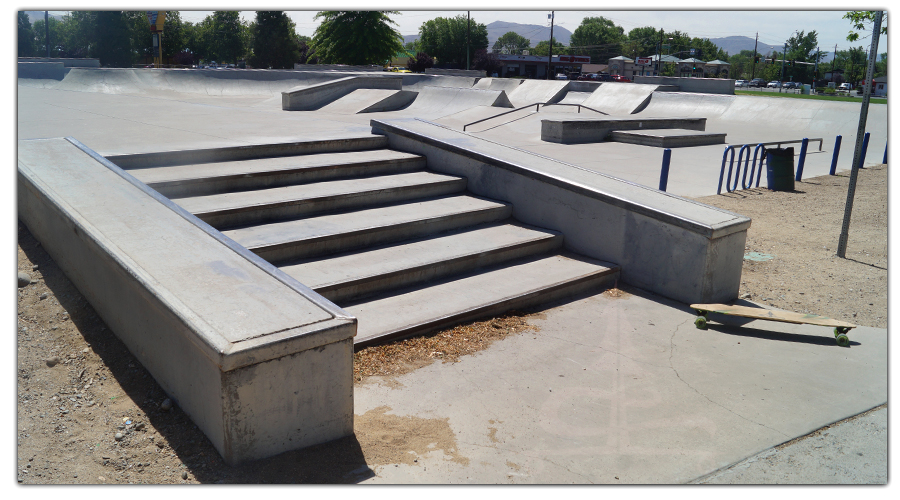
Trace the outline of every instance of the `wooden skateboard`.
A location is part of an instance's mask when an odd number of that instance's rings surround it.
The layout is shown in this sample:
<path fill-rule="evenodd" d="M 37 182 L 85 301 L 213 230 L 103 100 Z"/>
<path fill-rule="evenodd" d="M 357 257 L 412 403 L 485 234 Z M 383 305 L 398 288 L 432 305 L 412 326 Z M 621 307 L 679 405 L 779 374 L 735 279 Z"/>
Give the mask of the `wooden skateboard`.
<path fill-rule="evenodd" d="M 807 324 L 830 327 L 834 327 L 834 334 L 838 345 L 844 347 L 850 346 L 847 332 L 858 325 L 822 316 L 779 310 L 772 310 L 733 305 L 719 304 L 693 304 L 689 306 L 699 314 L 694 323 L 698 329 L 706 329 L 707 320 L 710 312 L 719 314 L 797 324 Z"/>

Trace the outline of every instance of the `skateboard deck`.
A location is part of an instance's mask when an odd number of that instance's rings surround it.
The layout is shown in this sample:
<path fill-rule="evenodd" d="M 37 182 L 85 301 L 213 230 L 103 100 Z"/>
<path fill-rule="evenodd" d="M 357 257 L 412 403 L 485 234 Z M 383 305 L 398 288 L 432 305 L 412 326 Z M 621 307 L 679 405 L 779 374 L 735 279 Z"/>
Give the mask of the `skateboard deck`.
<path fill-rule="evenodd" d="M 722 304 L 691 304 L 691 308 L 697 311 L 698 315 L 694 325 L 701 329 L 705 329 L 709 313 L 714 313 L 742 317 L 798 324 L 807 324 L 820 326 L 833 327 L 837 343 L 842 346 L 849 346 L 849 340 L 846 334 L 849 330 L 858 326 L 850 323 L 818 315 L 799 313 L 790 311 L 774 310 Z"/>

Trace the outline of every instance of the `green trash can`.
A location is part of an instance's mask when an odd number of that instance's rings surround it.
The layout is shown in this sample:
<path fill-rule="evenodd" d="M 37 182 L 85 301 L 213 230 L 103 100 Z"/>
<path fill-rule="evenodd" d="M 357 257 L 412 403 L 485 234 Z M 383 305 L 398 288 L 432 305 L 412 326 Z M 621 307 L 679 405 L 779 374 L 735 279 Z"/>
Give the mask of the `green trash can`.
<path fill-rule="evenodd" d="M 782 149 L 771 149 L 767 150 L 767 159 L 766 164 L 768 189 L 778 191 L 793 191 L 795 179 L 794 166 L 794 147 Z"/>

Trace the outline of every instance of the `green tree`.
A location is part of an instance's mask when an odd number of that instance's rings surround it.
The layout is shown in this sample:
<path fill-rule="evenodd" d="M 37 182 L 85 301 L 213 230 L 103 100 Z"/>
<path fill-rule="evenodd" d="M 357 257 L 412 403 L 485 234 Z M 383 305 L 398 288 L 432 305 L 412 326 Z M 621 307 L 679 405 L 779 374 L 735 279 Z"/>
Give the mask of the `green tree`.
<path fill-rule="evenodd" d="M 492 48 L 494 52 L 509 54 L 521 55 L 523 50 L 529 49 L 530 44 L 530 40 L 513 31 L 509 31 L 497 39 Z"/>
<path fill-rule="evenodd" d="M 295 25 L 283 11 L 257 11 L 256 20 L 253 30 L 253 54 L 250 59 L 250 64 L 258 68 L 292 69 L 294 64 L 300 60 L 299 40 L 296 36 Z"/>
<path fill-rule="evenodd" d="M 18 57 L 32 57 L 34 54 L 34 33 L 28 15 L 23 11 L 19 11 L 18 16 L 17 51 Z"/>
<path fill-rule="evenodd" d="M 427 21 L 420 26 L 419 32 L 420 36 L 419 41 L 421 50 L 433 55 L 440 64 L 453 63 L 464 68 L 468 57 L 466 52 L 467 20 L 466 16 L 460 15 L 453 18 L 444 18 L 440 17 Z M 477 23 L 473 17 L 469 22 L 469 62 L 473 64 L 475 52 L 488 49 L 488 37 L 486 25 Z"/>
<path fill-rule="evenodd" d="M 546 40 L 543 40 L 529 50 L 531 55 L 544 56 L 549 56 L 550 42 Z M 573 53 L 571 48 L 562 44 L 553 37 L 553 51 L 554 55 L 568 55 Z"/>
<path fill-rule="evenodd" d="M 322 63 L 358 65 L 383 64 L 402 48 L 402 37 L 392 25 L 397 25 L 388 14 L 400 14 L 395 11 L 323 11 L 316 14 L 315 20 L 321 19 L 321 23 L 314 34 L 312 46 L 315 54 Z"/>
<path fill-rule="evenodd" d="M 236 63 L 238 59 L 244 57 L 248 40 L 247 27 L 241 22 L 238 11 L 215 11 L 212 15 L 211 23 L 208 27 L 205 34 L 208 39 L 211 55 L 221 62 Z"/>
<path fill-rule="evenodd" d="M 433 67 L 433 58 L 426 53 L 422 52 L 418 52 L 415 56 L 408 59 L 406 68 L 415 73 L 423 73 L 427 69 Z"/>
<path fill-rule="evenodd" d="M 96 23 L 97 56 L 101 65 L 111 67 L 130 67 L 134 59 L 131 37 L 132 30 L 128 18 L 123 11 L 97 11 L 95 15 Z"/>
<path fill-rule="evenodd" d="M 842 18 L 850 20 L 854 31 L 849 32 L 847 36 L 847 40 L 852 42 L 857 41 L 860 37 L 858 32 L 862 32 L 867 35 L 862 37 L 865 38 L 871 34 L 876 11 L 849 11 Z M 887 33 L 887 12 L 884 12 L 882 16 L 880 33 L 886 35 Z"/>
<path fill-rule="evenodd" d="M 844 51 L 837 51 L 835 58 L 835 69 L 844 69 L 844 81 L 850 82 L 854 84 L 865 78 L 865 73 L 867 69 L 867 59 L 865 50 L 861 47 L 852 47 L 848 50 Z"/>
<path fill-rule="evenodd" d="M 421 51 L 420 45 L 418 39 L 411 41 L 404 44 L 403 47 L 407 52 L 412 53 L 417 53 Z"/>
<path fill-rule="evenodd" d="M 187 36 L 186 23 L 181 20 L 180 11 L 166 11 L 166 17 L 164 25 L 164 31 L 162 39 L 163 53 L 163 58 L 170 58 L 184 51 L 188 47 Z M 145 28 L 149 31 L 149 25 Z"/>
<path fill-rule="evenodd" d="M 623 28 L 617 25 L 612 21 L 603 17 L 585 17 L 570 38 L 570 46 L 577 54 L 590 56 L 593 63 L 601 63 L 621 53 L 621 44 L 626 38 Z"/>
<path fill-rule="evenodd" d="M 658 30 L 653 27 L 647 26 L 632 29 L 627 35 L 627 39 L 632 45 L 632 51 L 637 53 L 640 56 L 648 56 L 657 53 L 657 47 L 663 34 L 662 30 Z"/>
<path fill-rule="evenodd" d="M 59 20 L 53 17 L 49 17 L 47 24 L 44 19 L 40 19 L 34 22 L 32 28 L 35 39 L 35 47 L 37 55 L 43 57 L 47 57 L 47 26 L 49 26 L 50 48 L 50 57 L 60 57 L 61 23 Z"/>

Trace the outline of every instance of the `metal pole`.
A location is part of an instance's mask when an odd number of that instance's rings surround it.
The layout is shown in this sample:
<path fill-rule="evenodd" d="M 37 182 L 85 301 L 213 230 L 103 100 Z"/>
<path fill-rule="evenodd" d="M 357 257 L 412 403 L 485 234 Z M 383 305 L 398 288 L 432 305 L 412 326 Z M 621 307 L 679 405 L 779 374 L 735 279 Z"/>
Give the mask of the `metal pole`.
<path fill-rule="evenodd" d="M 553 47 L 553 31 L 554 17 L 555 11 L 551 11 L 550 17 L 551 21 L 551 26 L 549 46 L 548 63 L 546 79 L 549 80 L 550 78 L 551 67 Z"/>
<path fill-rule="evenodd" d="M 834 148 L 833 157 L 830 170 L 829 175 L 835 175 L 837 163 L 840 151 L 842 136 L 838 135 L 836 138 L 836 140 Z"/>
<path fill-rule="evenodd" d="M 806 157 L 809 139 L 807 138 L 802 139 L 800 155 L 796 174 L 795 181 L 801 181 Z"/>
<path fill-rule="evenodd" d="M 859 160 L 859 168 L 862 169 L 864 168 L 864 163 L 867 151 L 869 141 L 870 137 L 870 133 L 866 131 L 864 138 L 862 151 Z"/>
<path fill-rule="evenodd" d="M 755 77 L 756 57 L 758 53 L 757 51 L 758 43 L 758 31 L 756 34 L 756 39 L 754 48 L 754 52 L 752 70 L 751 79 L 752 81 Z"/>
<path fill-rule="evenodd" d="M 665 148 L 663 156 L 661 174 L 660 173 L 659 190 L 662 191 L 666 191 L 669 172 L 670 161 L 671 157 L 671 149 Z"/>
<path fill-rule="evenodd" d="M 845 258 L 852 209 L 862 152 L 868 108 L 871 95 L 871 85 L 866 85 L 860 115 L 856 144 L 849 182 L 847 198 L 841 232 L 838 244 L 837 254 L 840 258 Z M 867 81 L 871 81 L 874 72 L 875 60 L 881 28 L 882 11 L 877 11 L 875 15 L 871 47 L 867 71 Z"/>
<path fill-rule="evenodd" d="M 819 47 L 817 47 L 817 52 L 814 70 L 814 75 L 812 88 L 815 89 L 816 85 L 817 74 L 817 70 L 820 54 Z"/>
<path fill-rule="evenodd" d="M 48 11 L 45 11 L 45 41 L 47 57 L 49 60 L 50 56 L 50 50 L 49 27 L 49 15 Z"/>
<path fill-rule="evenodd" d="M 782 91 L 782 84 L 784 73 L 784 69 L 786 53 L 787 43 L 785 43 L 784 46 L 784 50 L 782 56 L 782 62 L 781 75 L 778 88 L 779 88 L 779 93 L 783 92 Z"/>
<path fill-rule="evenodd" d="M 833 53 L 833 59 L 832 70 L 831 75 L 832 73 L 831 81 L 834 82 L 834 74 L 836 58 L 837 44 L 835 45 L 835 49 Z"/>

